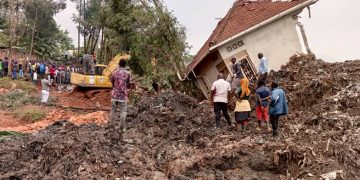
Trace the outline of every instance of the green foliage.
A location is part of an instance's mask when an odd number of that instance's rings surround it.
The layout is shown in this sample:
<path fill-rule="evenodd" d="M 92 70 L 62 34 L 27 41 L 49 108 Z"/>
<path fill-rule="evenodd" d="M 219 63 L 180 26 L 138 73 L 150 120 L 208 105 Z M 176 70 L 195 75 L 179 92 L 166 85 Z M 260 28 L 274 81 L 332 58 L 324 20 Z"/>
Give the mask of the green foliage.
<path fill-rule="evenodd" d="M 40 100 L 40 96 L 34 94 L 30 94 L 18 89 L 16 90 L 10 91 L 6 93 L 0 94 L 0 108 L 3 109 L 12 109 L 12 110 L 25 105 L 30 104 L 39 104 Z"/>
<path fill-rule="evenodd" d="M 131 58 L 129 64 L 134 73 L 158 81 L 167 81 L 171 78 L 175 77 L 178 72 L 180 75 L 185 68 L 184 57 L 187 55 L 186 50 L 188 47 L 186 42 L 185 29 L 177 20 L 172 13 L 167 10 L 162 1 L 158 0 L 141 0 L 137 1 L 127 0 L 88 0 L 84 9 L 82 8 L 81 14 L 84 14 L 83 21 L 79 16 L 74 19 L 82 25 L 82 33 L 87 36 L 87 45 L 92 43 L 97 37 L 102 36 L 100 41 L 101 47 L 99 50 L 97 59 L 101 62 L 106 62 L 119 53 L 131 53 Z M 95 49 L 89 50 L 89 45 L 85 46 L 85 53 L 91 53 Z M 79 5 L 80 0 L 71 0 Z M 169 82 L 165 84 L 173 84 Z"/>
<path fill-rule="evenodd" d="M 8 41 L 8 36 L 4 33 L 0 32 L 0 46 L 6 46 L 6 45 Z"/>
<path fill-rule="evenodd" d="M 71 48 L 72 49 L 71 40 L 68 36 L 68 32 L 60 30 L 53 17 L 54 17 L 56 13 L 64 8 L 63 2 L 59 1 L 55 2 L 46 0 L 34 0 L 25 8 L 26 20 L 29 25 L 36 29 L 29 28 L 25 33 L 24 37 L 22 38 L 21 45 L 25 47 L 29 50 L 31 44 L 32 32 L 34 29 L 34 44 L 33 51 L 39 56 L 43 58 L 50 58 L 58 60 L 63 57 L 63 52 Z"/>
<path fill-rule="evenodd" d="M 12 137 L 18 137 L 23 136 L 23 134 L 19 132 L 11 131 L 0 131 L 0 142 L 1 142 Z"/>
<path fill-rule="evenodd" d="M 44 59 L 48 58 L 55 59 L 61 59 L 65 50 L 68 50 L 73 48 L 71 40 L 68 36 L 68 32 L 60 30 L 53 17 L 60 11 L 66 8 L 66 0 L 18 0 L 15 13 L 9 9 L 10 0 L 2 0 L 0 3 L 0 29 L 2 29 L 4 34 L 0 34 L 0 45 L 10 45 L 9 41 L 13 41 L 13 46 L 18 46 L 24 48 L 27 52 L 31 51 Z M 10 16 L 16 16 L 16 27 L 10 27 Z M 10 36 L 11 31 L 15 32 L 16 36 Z M 34 48 L 31 48 L 32 44 Z"/>
<path fill-rule="evenodd" d="M 37 89 L 33 83 L 21 80 L 13 80 L 9 77 L 4 77 L 6 78 L 0 78 L 0 88 L 11 90 L 9 89 L 17 89 L 26 93 L 36 93 L 37 91 Z"/>
<path fill-rule="evenodd" d="M 0 94 L 0 109 L 15 109 L 23 106 L 29 104 L 39 104 L 40 100 L 39 94 L 37 93 L 37 89 L 34 84 L 21 80 L 12 80 L 11 78 L 5 77 L 7 78 L 0 78 L 0 88 L 6 89 L 10 91 Z"/>
<path fill-rule="evenodd" d="M 20 119 L 28 122 L 33 123 L 37 121 L 42 120 L 46 115 L 46 113 L 40 110 L 34 109 L 28 109 L 17 113 L 15 113 L 15 117 L 20 118 Z"/>

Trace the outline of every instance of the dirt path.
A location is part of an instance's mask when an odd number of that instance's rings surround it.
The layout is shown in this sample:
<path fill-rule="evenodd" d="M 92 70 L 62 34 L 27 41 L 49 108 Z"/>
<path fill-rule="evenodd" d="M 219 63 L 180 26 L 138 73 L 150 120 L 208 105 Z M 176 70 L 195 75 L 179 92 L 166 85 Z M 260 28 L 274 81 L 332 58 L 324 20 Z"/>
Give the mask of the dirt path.
<path fill-rule="evenodd" d="M 65 92 L 61 92 L 53 88 L 50 95 L 56 99 L 55 106 L 49 106 L 27 105 L 17 109 L 14 111 L 6 111 L 4 110 L 0 111 L 0 131 L 16 131 L 29 133 L 38 131 L 52 124 L 57 121 L 66 120 L 77 125 L 90 123 L 105 124 L 108 118 L 108 112 L 110 109 L 110 90 L 102 90 L 94 94 L 89 98 L 84 97 L 86 91 L 76 88 L 71 93 Z M 45 112 L 46 116 L 40 120 L 34 123 L 14 116 L 25 110 L 29 110 L 30 109 Z M 10 90 L 6 90 L 6 92 L 16 89 L 16 84 L 12 83 Z M 41 87 L 38 83 L 37 89 L 39 94 L 41 93 Z"/>
<path fill-rule="evenodd" d="M 13 118 L 11 113 L 3 111 L 0 111 L 0 131 L 15 131 L 29 133 L 38 131 L 45 128 L 50 125 L 57 121 L 67 120 L 67 121 L 71 122 L 76 125 L 94 123 L 101 125 L 107 123 L 108 113 L 104 111 L 100 111 L 89 113 L 78 113 L 57 108 L 51 107 L 45 107 L 27 106 L 23 108 L 43 108 L 47 112 L 46 117 L 41 120 L 34 123 L 27 122 L 21 119 Z"/>
<path fill-rule="evenodd" d="M 0 111 L 0 129 L 5 128 L 21 126 L 26 124 L 26 123 L 17 118 L 14 118 L 12 114 L 8 112 L 4 111 Z"/>

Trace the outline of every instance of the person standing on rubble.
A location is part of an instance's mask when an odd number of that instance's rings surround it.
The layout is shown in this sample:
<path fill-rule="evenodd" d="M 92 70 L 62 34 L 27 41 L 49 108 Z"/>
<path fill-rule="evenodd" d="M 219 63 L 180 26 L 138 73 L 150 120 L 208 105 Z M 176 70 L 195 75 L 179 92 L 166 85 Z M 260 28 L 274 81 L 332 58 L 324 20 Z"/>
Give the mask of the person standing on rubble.
<path fill-rule="evenodd" d="M 270 108 L 269 112 L 270 116 L 270 121 L 272 125 L 273 135 L 275 137 L 277 137 L 279 135 L 278 130 L 278 125 L 279 117 L 284 115 L 288 114 L 288 108 L 287 101 L 285 93 L 279 86 L 277 82 L 273 82 L 271 85 L 272 90 L 270 98 L 271 102 L 270 103 Z"/>
<path fill-rule="evenodd" d="M 119 68 L 113 72 L 111 76 L 111 80 L 113 87 L 111 94 L 111 99 L 112 105 L 110 119 L 109 123 L 110 127 L 110 128 L 114 128 L 115 132 L 111 132 L 116 134 L 110 134 L 111 138 L 114 140 L 118 140 L 122 141 L 123 139 L 123 134 L 124 130 L 126 127 L 127 105 L 128 93 L 128 88 L 130 88 L 131 78 L 131 73 L 125 69 L 126 65 L 126 61 L 125 59 L 121 59 L 119 63 Z M 117 126 L 118 122 L 120 126 Z M 116 128 L 120 127 L 120 130 Z"/>
<path fill-rule="evenodd" d="M 14 64 L 13 62 L 12 71 L 12 75 L 11 76 L 14 81 L 17 77 L 17 72 L 18 66 L 16 61 L 14 60 L 13 59 Z"/>
<path fill-rule="evenodd" d="M 46 75 L 42 76 L 41 84 L 42 86 L 41 97 L 42 97 L 41 99 L 41 103 L 46 104 L 48 103 L 48 101 L 50 94 L 50 90 L 51 82 L 52 80 L 49 81 L 49 77 L 48 79 Z"/>
<path fill-rule="evenodd" d="M 271 92 L 269 88 L 267 86 L 266 88 L 265 81 L 261 79 L 260 79 L 257 84 L 256 94 L 258 101 L 257 99 L 256 106 L 256 114 L 258 122 L 258 127 L 256 128 L 259 132 L 261 129 L 261 125 L 263 121 L 266 123 L 268 131 L 271 131 L 271 129 L 269 125 L 269 112 L 268 99 L 265 98 L 269 97 Z"/>
<path fill-rule="evenodd" d="M 241 128 L 243 131 L 247 129 L 247 125 L 248 125 L 251 108 L 249 101 L 248 102 L 250 95 L 251 92 L 249 88 L 249 80 L 246 78 L 242 78 L 240 81 L 240 87 L 236 90 L 236 94 L 235 94 L 237 98 L 236 106 L 234 112 L 235 112 L 236 128 L 238 130 L 240 129 L 239 126 L 241 123 Z"/>
<path fill-rule="evenodd" d="M 262 53 L 258 53 L 258 57 L 260 61 L 259 68 L 259 72 L 260 74 L 259 79 L 264 81 L 265 82 L 266 82 L 268 74 L 268 59 L 265 57 L 264 56 Z"/>
<path fill-rule="evenodd" d="M 236 90 L 239 86 L 240 79 L 244 78 L 244 77 L 241 66 L 241 62 L 236 62 L 236 58 L 235 57 L 231 59 L 232 65 L 233 63 L 232 67 L 233 73 L 233 78 L 231 86 L 232 89 Z"/>
<path fill-rule="evenodd" d="M 9 62 L 7 57 L 6 56 L 3 62 L 3 76 L 6 77 L 8 76 L 8 70 Z"/>
<path fill-rule="evenodd" d="M 224 80 L 224 76 L 221 72 L 218 75 L 218 80 L 217 80 L 212 84 L 211 91 L 211 95 L 210 99 L 214 107 L 215 118 L 216 122 L 216 128 L 220 128 L 220 126 L 221 112 L 222 112 L 228 124 L 228 127 L 232 125 L 229 114 L 228 113 L 228 102 L 229 96 L 231 89 L 230 83 Z"/>
<path fill-rule="evenodd" d="M 3 61 L 4 60 L 0 59 L 0 77 L 3 77 Z"/>

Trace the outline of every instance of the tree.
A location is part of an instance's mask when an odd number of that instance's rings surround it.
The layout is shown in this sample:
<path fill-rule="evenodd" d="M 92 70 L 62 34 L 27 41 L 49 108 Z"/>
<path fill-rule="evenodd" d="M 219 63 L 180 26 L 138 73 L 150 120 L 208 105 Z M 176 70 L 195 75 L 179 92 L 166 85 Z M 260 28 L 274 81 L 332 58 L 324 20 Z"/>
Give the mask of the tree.
<path fill-rule="evenodd" d="M 0 29 L 3 29 L 3 36 L 0 36 L 9 41 L 7 42 L 10 52 L 10 60 L 12 60 L 12 46 L 19 46 L 25 49 L 29 52 L 29 57 L 33 52 L 43 58 L 58 58 L 60 53 L 59 50 L 64 51 L 64 46 L 71 48 L 71 39 L 67 37 L 67 33 L 60 30 L 53 17 L 60 11 L 66 8 L 66 0 L 2 0 L 0 3 Z M 11 63 L 9 63 L 10 69 L 11 67 Z"/>
<path fill-rule="evenodd" d="M 98 55 L 98 59 L 106 62 L 116 54 L 121 52 L 130 53 L 132 58 L 129 62 L 131 67 L 135 73 L 154 79 L 168 79 L 168 77 L 178 74 L 182 74 L 183 69 L 185 68 L 183 58 L 188 47 L 186 43 L 185 28 L 178 23 L 176 18 L 168 11 L 161 1 L 155 0 L 87 0 L 82 10 L 83 17 L 76 17 L 75 21 L 80 23 L 82 27 L 82 34 L 86 39 L 86 43 L 84 43 L 84 52 L 91 53 L 95 51 L 99 41 L 100 47 Z"/>
<path fill-rule="evenodd" d="M 62 43 L 69 44 L 71 41 L 69 37 L 67 42 L 62 41 L 64 40 L 63 35 L 66 35 L 66 33 L 59 30 L 58 26 L 53 18 L 57 12 L 62 10 L 67 6 L 64 4 L 64 0 L 55 1 L 43 0 L 32 0 L 26 8 L 25 11 L 27 23 L 31 28 L 27 28 L 27 34 L 23 37 L 22 46 L 27 47 L 29 54 L 29 58 L 34 51 L 38 55 L 43 58 L 58 58 L 59 50 L 64 44 Z"/>

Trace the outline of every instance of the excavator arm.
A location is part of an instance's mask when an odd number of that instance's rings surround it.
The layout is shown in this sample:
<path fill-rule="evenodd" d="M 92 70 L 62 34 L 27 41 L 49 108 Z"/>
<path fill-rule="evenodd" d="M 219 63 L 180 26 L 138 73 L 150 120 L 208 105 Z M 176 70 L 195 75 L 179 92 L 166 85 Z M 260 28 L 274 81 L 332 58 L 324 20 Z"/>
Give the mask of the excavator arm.
<path fill-rule="evenodd" d="M 110 76 L 112 73 L 113 72 L 118 68 L 118 64 L 121 59 L 125 59 L 128 60 L 130 59 L 130 55 L 128 54 L 119 54 L 117 55 L 112 59 L 104 70 L 102 75 L 107 77 L 111 77 Z"/>

